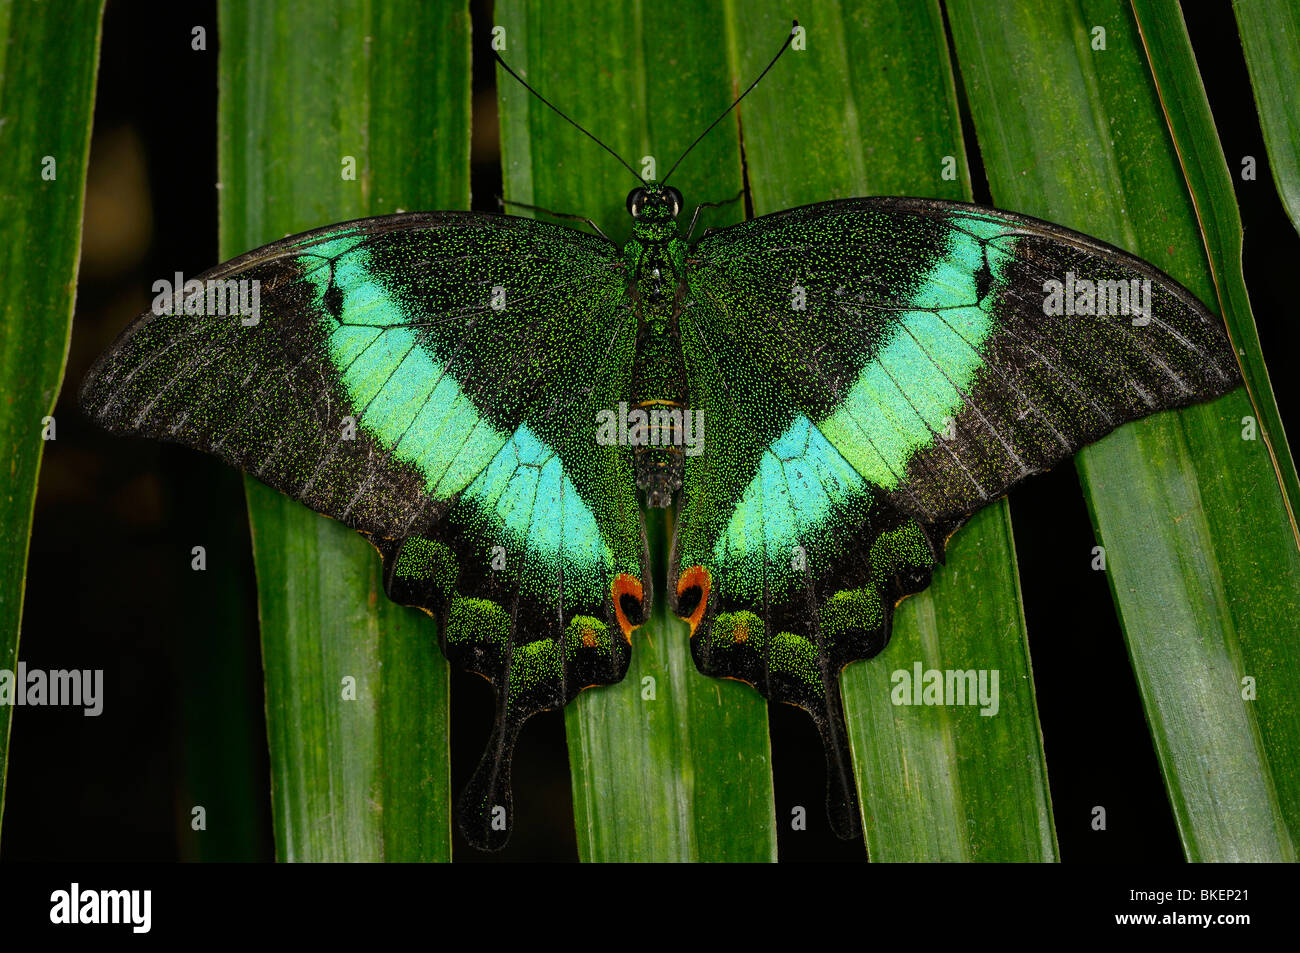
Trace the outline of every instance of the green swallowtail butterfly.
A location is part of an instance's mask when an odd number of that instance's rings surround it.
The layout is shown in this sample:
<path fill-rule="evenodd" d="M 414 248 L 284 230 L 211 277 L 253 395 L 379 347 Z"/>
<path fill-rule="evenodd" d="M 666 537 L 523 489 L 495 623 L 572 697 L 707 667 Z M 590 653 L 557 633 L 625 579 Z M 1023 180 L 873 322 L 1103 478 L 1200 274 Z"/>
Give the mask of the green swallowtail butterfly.
<path fill-rule="evenodd" d="M 563 706 L 586 688 L 620 682 L 654 597 L 689 624 L 692 654 L 701 673 L 747 681 L 769 699 L 797 705 L 811 714 L 826 747 L 830 822 L 841 837 L 857 836 L 860 823 L 837 678 L 842 667 L 885 649 L 896 602 L 927 587 L 951 534 L 977 509 L 1131 419 L 1219 396 L 1241 381 L 1223 323 L 1169 276 L 1123 251 L 1041 220 L 967 204 L 901 197 L 845 199 L 790 209 L 691 238 L 678 227 L 684 199 L 663 177 L 628 194 L 633 236 L 622 249 L 601 235 L 511 215 L 447 212 L 397 214 L 339 224 L 287 238 L 220 265 L 134 321 L 91 370 L 79 394 L 84 412 L 110 430 L 174 441 L 207 451 L 365 535 L 382 554 L 387 595 L 434 615 L 447 659 L 492 681 L 499 701 L 490 745 L 460 800 L 459 826 L 475 847 L 500 848 L 509 834 L 511 754 L 520 728 L 533 713 Z M 653 593 L 641 505 L 678 507 L 666 593 Z"/>

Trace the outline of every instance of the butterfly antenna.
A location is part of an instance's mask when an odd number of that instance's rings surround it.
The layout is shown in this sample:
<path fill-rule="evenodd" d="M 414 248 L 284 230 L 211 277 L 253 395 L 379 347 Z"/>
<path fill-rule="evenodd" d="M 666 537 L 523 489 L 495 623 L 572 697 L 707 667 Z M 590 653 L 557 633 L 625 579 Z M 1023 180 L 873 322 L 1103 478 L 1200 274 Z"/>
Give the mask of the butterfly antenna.
<path fill-rule="evenodd" d="M 697 137 L 673 165 L 661 181 L 666 183 L 680 163 L 693 148 L 749 94 L 772 68 L 791 44 L 797 32 L 799 25 L 797 19 L 793 21 L 791 30 L 778 52 L 759 75 L 729 107 L 725 110 Z"/>
<path fill-rule="evenodd" d="M 643 183 L 644 179 L 635 169 L 609 147 L 571 118 L 543 96 L 518 75 L 504 60 L 497 51 L 493 51 L 497 63 L 527 90 L 561 117 L 615 158 L 636 178 L 639 183 Z"/>

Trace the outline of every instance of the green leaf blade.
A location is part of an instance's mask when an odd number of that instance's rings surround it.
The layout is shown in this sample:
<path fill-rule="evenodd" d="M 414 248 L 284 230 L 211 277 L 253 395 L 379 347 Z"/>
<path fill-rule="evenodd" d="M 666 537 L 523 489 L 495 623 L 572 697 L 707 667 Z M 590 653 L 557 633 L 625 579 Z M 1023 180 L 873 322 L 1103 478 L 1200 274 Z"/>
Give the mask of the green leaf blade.
<path fill-rule="evenodd" d="M 766 706 L 759 694 L 738 683 L 719 683 L 698 674 L 691 659 L 688 628 L 665 611 L 665 559 L 656 568 L 654 616 L 634 634 L 633 662 L 623 683 L 582 693 L 565 711 L 580 856 L 587 861 L 775 860 L 776 841 Z M 530 3 L 501 2 L 493 15 L 506 32 L 505 57 L 515 71 L 640 171 L 662 178 L 679 153 L 729 104 L 730 77 L 716 50 L 725 26 L 718 11 L 695 7 L 674 11 L 671 31 L 636 8 L 586 2 L 548 3 L 544 16 Z M 498 70 L 505 198 L 565 213 L 590 215 L 611 238 L 621 242 L 630 230 L 622 199 L 637 182 L 629 172 Z M 672 177 L 691 211 L 697 202 L 729 199 L 740 191 L 742 180 L 736 127 L 724 124 L 701 143 Z M 741 209 L 705 210 L 701 226 L 735 222 Z M 666 556 L 667 527 L 656 526 L 661 513 L 647 517 L 661 557 Z M 653 174 L 643 159 L 653 156 Z"/>
<path fill-rule="evenodd" d="M 279 857 L 290 860 L 448 860 L 451 854 L 446 664 L 436 649 L 436 627 L 417 611 L 390 604 L 383 592 L 379 559 L 362 538 L 249 478 L 246 482 L 259 591 L 271 756 L 273 819 Z M 219 125 L 222 249 L 224 258 L 309 227 L 401 209 L 466 207 L 469 199 L 470 31 L 467 5 L 349 4 L 334 10 L 303 2 L 253 7 L 228 1 L 220 6 L 221 43 Z M 355 178 L 343 176 L 348 159 L 355 160 Z M 344 695 L 354 685 L 355 701 Z"/>
<path fill-rule="evenodd" d="M 881 656 L 845 668 L 842 686 L 870 858 L 881 861 L 982 859 L 1051 860 L 1057 853 L 1007 506 L 1003 500 L 977 515 L 951 542 L 947 565 L 937 572 L 931 588 L 904 601 L 896 611 L 891 641 Z M 874 194 L 919 195 L 969 201 L 970 184 L 939 4 L 822 3 L 800 11 L 800 22 L 808 31 L 808 51 L 791 53 L 742 106 L 742 122 L 756 214 L 832 198 Z M 893 704 L 893 671 L 911 672 L 918 661 L 923 669 L 998 670 L 1002 701 L 997 716 L 981 717 L 978 706 L 950 709 Z M 753 37 L 770 32 L 774 46 L 787 26 L 780 4 L 765 4 L 760 18 L 750 4 L 732 6 L 733 47 L 748 50 L 736 67 L 737 78 L 755 75 L 771 53 Z M 797 122 L 782 104 L 798 103 Z"/>
<path fill-rule="evenodd" d="M 1158 91 L 1204 237 L 1219 303 L 1238 353 L 1242 373 L 1283 492 L 1297 549 L 1300 545 L 1296 511 L 1300 504 L 1300 484 L 1265 362 L 1243 272 L 1243 228 L 1233 186 L 1181 12 L 1176 3 L 1134 0 L 1134 10 Z"/>
<path fill-rule="evenodd" d="M 1296 106 L 1295 76 L 1300 74 L 1300 9 L 1288 0 L 1236 0 L 1233 5 L 1271 169 L 1278 194 L 1294 227 L 1300 234 L 1300 110 Z"/>
<path fill-rule="evenodd" d="M 637 631 L 632 665 L 619 690 L 587 692 L 566 710 L 580 855 L 584 861 L 770 861 L 775 859 L 775 825 L 766 714 L 752 689 L 737 682 L 705 679 L 696 669 L 689 651 L 689 633 L 659 600 L 648 623 Z M 652 551 L 668 552 L 667 516 L 662 512 L 646 514 Z"/>
<path fill-rule="evenodd" d="M 1293 858 L 1294 806 L 1278 801 L 1296 764 L 1284 754 L 1296 737 L 1290 690 L 1298 672 L 1292 634 L 1298 627 L 1294 582 L 1300 575 L 1300 562 L 1272 464 L 1261 443 L 1240 440 L 1241 419 L 1252 411 L 1240 389 L 1214 402 L 1137 421 L 1082 451 L 1076 460 L 1100 541 L 1106 547 L 1108 575 L 1185 851 L 1192 860 Z M 1154 262 L 1207 302 L 1215 299 L 1202 236 L 1128 5 L 1104 0 L 1074 4 L 985 5 L 952 0 L 948 14 L 995 203 L 1098 236 Z M 1273 686 L 1268 706 L 1242 698 L 1246 675 Z M 1261 728 L 1276 718 L 1287 741 L 1261 742 Z M 1105 29 L 1105 50 L 1093 48 L 1098 27 Z"/>
<path fill-rule="evenodd" d="M 70 331 L 80 251 L 83 204 L 100 42 L 102 2 L 84 2 L 70 9 L 3 0 L 0 4 L 0 154 L 6 158 L 0 171 L 0 232 L 5 238 L 0 255 L 0 278 L 6 291 L 0 313 L 0 440 L 10 450 L 0 501 L 0 670 L 16 670 L 32 515 L 47 425 L 62 383 Z M 12 705 L 0 705 L 0 816 L 3 812 Z"/>

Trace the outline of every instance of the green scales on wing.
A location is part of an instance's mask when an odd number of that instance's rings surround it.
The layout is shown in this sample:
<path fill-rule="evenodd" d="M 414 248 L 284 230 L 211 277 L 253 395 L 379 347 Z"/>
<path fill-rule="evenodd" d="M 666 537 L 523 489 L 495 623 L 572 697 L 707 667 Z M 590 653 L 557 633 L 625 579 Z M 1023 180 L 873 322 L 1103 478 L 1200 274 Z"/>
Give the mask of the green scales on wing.
<path fill-rule="evenodd" d="M 447 659 L 492 681 L 498 695 L 494 734 L 459 804 L 460 827 L 475 847 L 499 848 L 510 832 L 510 760 L 520 727 L 534 712 L 563 706 L 585 688 L 621 681 L 653 598 L 640 505 L 681 507 L 669 565 L 668 604 L 689 624 L 693 657 L 703 674 L 745 680 L 765 696 L 809 711 L 828 754 L 828 814 L 842 837 L 861 829 L 837 679 L 843 666 L 884 650 L 896 602 L 926 587 L 950 535 L 977 509 L 1131 419 L 1221 395 L 1240 381 L 1223 324 L 1170 277 L 1120 250 L 1039 220 L 958 203 L 902 198 L 847 199 L 792 209 L 709 233 L 692 246 L 677 227 L 683 197 L 672 186 L 646 182 L 627 197 L 634 235 L 622 250 L 603 237 L 519 217 L 463 213 L 402 214 L 333 226 L 265 246 L 187 283 L 184 298 L 140 316 L 98 361 L 81 388 L 82 409 L 109 429 L 172 440 L 208 451 L 367 536 L 383 555 L 388 596 L 434 615 Z M 216 306 L 240 282 L 257 283 L 259 307 L 250 319 Z"/>

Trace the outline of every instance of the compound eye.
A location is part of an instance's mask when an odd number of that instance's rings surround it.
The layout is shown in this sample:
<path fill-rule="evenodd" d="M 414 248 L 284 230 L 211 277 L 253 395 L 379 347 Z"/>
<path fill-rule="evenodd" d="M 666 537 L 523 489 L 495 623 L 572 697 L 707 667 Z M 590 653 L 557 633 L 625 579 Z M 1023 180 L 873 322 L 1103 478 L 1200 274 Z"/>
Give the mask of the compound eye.
<path fill-rule="evenodd" d="M 673 187 L 664 187 L 663 191 L 664 199 L 671 211 L 671 215 L 675 217 L 679 214 L 683 205 L 683 198 L 680 192 Z"/>
<path fill-rule="evenodd" d="M 648 198 L 648 194 L 644 188 L 639 187 L 634 189 L 628 194 L 626 202 L 628 212 L 634 219 L 639 217 L 647 204 Z"/>

